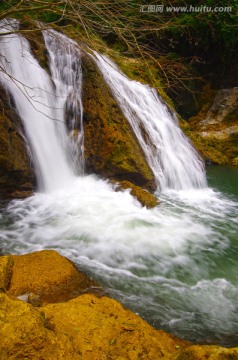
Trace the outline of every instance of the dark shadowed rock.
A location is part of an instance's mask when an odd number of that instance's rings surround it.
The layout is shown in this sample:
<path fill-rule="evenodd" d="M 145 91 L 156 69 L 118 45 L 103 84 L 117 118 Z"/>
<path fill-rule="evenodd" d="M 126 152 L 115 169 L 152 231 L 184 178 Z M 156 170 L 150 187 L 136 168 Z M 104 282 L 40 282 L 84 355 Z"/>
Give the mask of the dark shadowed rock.
<path fill-rule="evenodd" d="M 0 85 L 0 95 L 1 99 L 0 106 L 0 196 L 5 197 L 15 197 L 10 195 L 16 191 L 23 192 L 31 192 L 33 188 L 33 171 L 30 162 L 25 141 L 22 135 L 24 131 L 22 127 L 21 122 L 14 108 L 14 104 L 11 99 L 11 98 Z"/>

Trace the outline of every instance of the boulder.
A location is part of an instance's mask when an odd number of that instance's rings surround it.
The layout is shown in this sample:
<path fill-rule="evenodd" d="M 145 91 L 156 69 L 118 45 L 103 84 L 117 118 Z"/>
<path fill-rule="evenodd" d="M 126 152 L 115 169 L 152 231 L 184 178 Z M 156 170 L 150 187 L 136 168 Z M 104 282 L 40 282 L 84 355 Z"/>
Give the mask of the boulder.
<path fill-rule="evenodd" d="M 127 180 L 138 186 L 141 186 L 148 190 L 155 190 L 155 180 L 152 172 L 145 159 L 144 154 L 127 120 L 124 116 L 119 106 L 113 97 L 109 88 L 91 57 L 85 54 L 82 59 L 83 74 L 83 106 L 84 110 L 85 154 L 85 158 L 87 171 L 98 174 L 106 178 L 113 178 L 117 180 Z"/>
<path fill-rule="evenodd" d="M 56 333 L 65 333 L 71 340 L 75 352 L 81 354 L 82 359 L 94 360 L 97 359 L 114 359 L 121 360 L 128 359 L 132 360 L 141 359 L 157 359 L 166 358 L 170 355 L 179 352 L 189 344 L 187 342 L 169 335 L 162 331 L 158 331 L 154 329 L 137 315 L 128 310 L 124 309 L 122 305 L 116 301 L 106 297 L 98 298 L 90 294 L 86 294 L 63 304 L 51 304 L 39 309 L 49 321 L 52 328 Z"/>
<path fill-rule="evenodd" d="M 115 183 L 116 192 L 117 191 L 122 191 L 126 189 L 129 189 L 131 195 L 137 198 L 137 199 L 141 204 L 149 209 L 153 208 L 159 204 L 158 199 L 152 194 L 148 191 L 144 189 L 141 187 L 135 185 L 128 181 L 120 181 Z"/>
<path fill-rule="evenodd" d="M 49 250 L 42 251 L 24 255 L 12 255 L 13 262 L 11 282 L 7 293 L 12 296 L 19 297 L 38 306 L 43 303 L 62 302 L 73 298 L 91 289 L 94 285 L 92 280 L 77 270 L 75 266 L 71 261 L 60 255 L 55 251 Z"/>

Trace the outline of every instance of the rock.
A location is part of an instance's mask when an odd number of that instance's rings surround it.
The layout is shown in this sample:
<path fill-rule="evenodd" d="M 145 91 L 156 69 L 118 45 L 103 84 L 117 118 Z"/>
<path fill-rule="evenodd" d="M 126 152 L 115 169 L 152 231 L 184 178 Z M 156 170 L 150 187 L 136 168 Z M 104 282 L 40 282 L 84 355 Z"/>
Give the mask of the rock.
<path fill-rule="evenodd" d="M 15 191 L 10 194 L 12 198 L 14 198 L 23 199 L 33 195 L 33 191 Z"/>
<path fill-rule="evenodd" d="M 238 87 L 230 89 L 224 89 L 213 92 L 213 98 L 209 97 L 200 112 L 194 117 L 189 120 L 191 127 L 191 133 L 188 134 L 204 158 L 209 159 L 214 163 L 219 164 L 227 164 L 237 166 L 238 150 Z"/>
<path fill-rule="evenodd" d="M 13 260 L 12 256 L 1 256 L 0 259 L 0 291 L 6 291 L 9 287 L 10 282 L 12 274 Z"/>
<path fill-rule="evenodd" d="M 122 360 L 155 360 L 159 359 L 172 360 L 200 360 L 204 359 L 217 360 L 225 360 L 238 359 L 238 348 L 228 349 L 217 346 L 192 345 L 188 342 L 177 338 L 161 330 L 155 330 L 138 316 L 125 309 L 117 301 L 104 297 L 98 298 L 91 294 L 82 295 L 65 303 L 49 304 L 40 308 L 35 308 L 19 300 L 10 299 L 7 295 L 2 293 L 0 297 L 0 360 L 30 359 L 59 360 L 92 360 L 99 359 Z"/>
<path fill-rule="evenodd" d="M 194 346 L 190 346 L 185 349 L 179 354 L 175 356 L 170 358 L 172 360 L 237 360 L 238 358 L 238 348 L 228 349 L 217 346 L 207 345 L 208 346 L 196 345 L 192 345 Z"/>
<path fill-rule="evenodd" d="M 121 181 L 115 183 L 116 189 L 116 191 L 121 190 L 130 189 L 130 192 L 132 196 L 136 197 L 139 202 L 144 206 L 145 206 L 150 209 L 158 205 L 159 203 L 157 198 L 152 194 L 146 190 L 141 187 L 137 186 L 133 184 L 128 181 Z"/>
<path fill-rule="evenodd" d="M 88 55 L 84 55 L 82 61 L 83 72 L 84 76 L 83 93 L 84 121 L 85 143 L 85 158 L 87 170 L 107 178 L 113 178 L 117 180 L 126 180 L 131 182 L 136 185 L 141 186 L 149 190 L 155 190 L 155 180 L 152 172 L 145 159 L 144 154 L 128 122 L 110 91 L 101 74 L 94 62 Z"/>
<path fill-rule="evenodd" d="M 90 289 L 94 285 L 93 281 L 77 270 L 73 263 L 53 250 L 43 250 L 45 251 L 36 252 L 26 255 L 12 256 L 14 262 L 12 270 L 12 276 L 8 294 L 16 297 L 25 295 L 26 300 L 38 306 L 43 303 L 61 302 L 69 300 Z"/>
<path fill-rule="evenodd" d="M 117 302 L 108 298 L 99 299 L 92 295 L 83 295 L 66 303 L 48 305 L 42 308 L 35 308 L 21 301 L 8 298 L 6 294 L 0 294 L 0 360 L 28 359 L 61 360 L 68 360 L 125 359 L 167 359 L 168 355 L 178 353 L 189 344 L 185 341 L 180 340 L 161 331 L 157 331 L 136 315 L 125 309 Z"/>
<path fill-rule="evenodd" d="M 158 332 L 138 316 L 123 308 L 123 306 L 116 301 L 106 297 L 100 298 L 86 294 L 63 304 L 55 304 L 47 305 L 39 310 L 44 313 L 46 319 L 49 319 L 51 325 L 55 332 L 60 333 L 65 333 L 70 338 L 76 353 L 81 353 L 82 359 L 132 359 L 159 359 L 182 350 L 188 343 L 171 336 L 162 331 Z"/>
<path fill-rule="evenodd" d="M 18 191 L 32 191 L 33 187 L 34 178 L 27 151 L 24 138 L 20 134 L 24 133 L 21 123 L 21 121 L 14 109 L 12 104 L 10 106 L 11 98 L 6 93 L 0 85 L 0 95 L 1 99 L 0 108 L 0 193 L 1 197 L 11 197 L 11 193 Z"/>
<path fill-rule="evenodd" d="M 230 114 L 237 113 L 238 111 L 238 87 L 234 87 L 236 88 L 226 89 L 222 89 L 218 91 L 208 112 L 205 119 L 200 122 L 201 125 L 207 125 L 218 124 L 224 121 Z M 237 121 L 238 119 L 238 115 L 236 119 Z"/>
<path fill-rule="evenodd" d="M 3 360 L 26 359 L 43 360 L 59 360 L 57 359 L 73 360 L 80 359 L 79 355 L 75 353 L 73 347 L 69 338 L 63 332 L 59 335 L 48 328 L 47 320 L 42 313 L 36 310 L 30 305 L 23 302 L 24 301 L 10 299 L 6 294 L 0 294 L 0 359 Z"/>
<path fill-rule="evenodd" d="M 0 291 L 0 360 L 30 359 L 39 360 L 95 360 L 99 359 L 122 360 L 155 360 L 159 359 L 172 360 L 225 360 L 238 359 L 238 348 L 227 349 L 217 346 L 211 346 L 193 345 L 161 330 L 154 329 L 137 315 L 126 309 L 118 302 L 107 297 L 99 297 L 92 294 L 84 294 L 65 302 L 58 302 L 61 284 L 72 294 L 72 286 L 81 286 L 76 274 L 77 270 L 71 262 L 53 251 L 44 251 L 20 256 L 1 256 L 0 261 L 0 282 L 2 287 L 8 288 L 9 280 L 12 268 L 12 279 L 8 295 Z M 14 298 L 21 290 L 29 291 L 33 289 L 35 293 L 30 294 L 29 299 L 32 304 Z M 40 302 L 35 305 L 45 291 L 47 297 L 51 291 L 50 301 L 39 307 Z M 21 297 L 25 301 L 26 294 Z M 58 303 L 49 303 L 55 301 Z"/>

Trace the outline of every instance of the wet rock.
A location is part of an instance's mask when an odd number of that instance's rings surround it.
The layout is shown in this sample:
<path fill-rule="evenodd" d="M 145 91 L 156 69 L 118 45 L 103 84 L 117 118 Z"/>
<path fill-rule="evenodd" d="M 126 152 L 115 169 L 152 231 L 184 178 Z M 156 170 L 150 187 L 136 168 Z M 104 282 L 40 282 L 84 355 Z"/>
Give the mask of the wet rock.
<path fill-rule="evenodd" d="M 45 251 L 36 252 L 26 255 L 12 256 L 13 260 L 12 274 L 10 286 L 8 292 L 9 295 L 17 297 L 21 296 L 22 299 L 36 304 L 38 306 L 43 303 L 61 302 L 69 300 L 90 289 L 94 284 L 92 280 L 77 270 L 73 263 L 53 250 L 43 250 Z"/>
<path fill-rule="evenodd" d="M 136 197 L 139 202 L 144 206 L 150 209 L 151 208 L 153 208 L 159 204 L 158 200 L 153 194 L 146 190 L 141 187 L 135 185 L 128 181 L 121 181 L 115 183 L 116 191 L 120 190 L 121 191 L 126 190 L 124 189 L 129 189 L 132 196 Z"/>
<path fill-rule="evenodd" d="M 111 93 L 100 72 L 89 55 L 84 55 L 82 61 L 84 77 L 83 92 L 84 122 L 85 140 L 85 154 L 86 166 L 89 172 L 95 173 L 107 178 L 114 178 L 118 180 L 126 180 L 131 182 L 136 185 L 141 186 L 149 190 L 155 190 L 155 180 L 152 172 L 145 159 L 144 154 L 127 120 L 122 113 L 120 108 Z"/>

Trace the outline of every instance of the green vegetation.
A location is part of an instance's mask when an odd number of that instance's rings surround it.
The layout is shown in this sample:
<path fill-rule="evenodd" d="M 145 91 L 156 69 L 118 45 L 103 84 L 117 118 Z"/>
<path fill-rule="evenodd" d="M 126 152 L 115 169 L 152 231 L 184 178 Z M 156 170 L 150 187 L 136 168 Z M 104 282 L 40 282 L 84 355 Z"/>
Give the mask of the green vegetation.
<path fill-rule="evenodd" d="M 237 32 L 238 21 L 237 17 L 238 5 L 237 0 L 192 0 L 188 3 L 182 0 L 160 1 L 164 7 L 162 12 L 156 11 L 155 1 L 134 0 L 130 1 L 120 0 L 113 2 L 106 0 L 99 2 L 95 0 L 83 1 L 73 0 L 35 0 L 31 1 L 23 0 L 6 0 L 0 4 L 0 19 L 11 16 L 25 20 L 27 15 L 33 19 L 73 29 L 81 35 L 82 41 L 91 47 L 95 47 L 102 40 L 110 47 L 127 57 L 142 58 L 157 68 L 167 90 L 176 98 L 176 94 L 182 90 L 197 88 L 197 82 L 208 76 L 213 79 L 217 79 L 217 75 L 226 73 L 229 66 L 234 67 L 237 62 L 238 30 Z M 196 86 L 191 82 L 191 78 L 196 81 Z M 183 9 L 186 5 L 188 10 Z"/>

